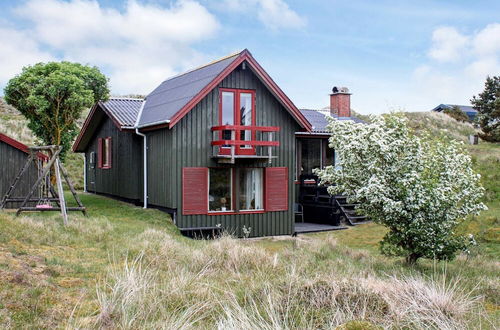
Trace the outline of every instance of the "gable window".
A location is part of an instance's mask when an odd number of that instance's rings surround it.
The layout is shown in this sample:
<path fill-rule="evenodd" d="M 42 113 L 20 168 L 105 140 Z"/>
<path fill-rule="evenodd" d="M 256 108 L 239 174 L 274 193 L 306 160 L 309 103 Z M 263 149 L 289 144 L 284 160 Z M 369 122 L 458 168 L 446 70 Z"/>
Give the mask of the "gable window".
<path fill-rule="evenodd" d="M 98 141 L 98 167 L 102 169 L 110 169 L 112 164 L 112 139 L 111 137 L 107 137 L 105 138 L 99 138 Z"/>
<path fill-rule="evenodd" d="M 219 125 L 254 126 L 256 122 L 255 113 L 255 91 L 251 90 L 220 88 L 220 95 Z M 255 132 L 250 130 L 241 130 L 238 135 L 234 134 L 235 131 L 231 130 L 225 130 L 221 132 L 221 138 L 225 140 L 231 140 L 250 141 L 255 140 Z M 255 147 L 248 145 L 235 146 L 235 154 L 244 154 L 251 155 L 255 154 Z M 220 149 L 220 154 L 229 154 L 231 149 L 229 145 L 223 145 Z"/>

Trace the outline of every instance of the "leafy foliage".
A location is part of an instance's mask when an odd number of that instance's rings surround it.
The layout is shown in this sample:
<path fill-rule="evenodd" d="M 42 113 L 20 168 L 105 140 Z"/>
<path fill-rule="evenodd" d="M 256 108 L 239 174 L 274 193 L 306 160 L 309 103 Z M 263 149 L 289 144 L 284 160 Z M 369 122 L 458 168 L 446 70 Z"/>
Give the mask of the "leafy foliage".
<path fill-rule="evenodd" d="M 487 77 L 484 91 L 477 96 L 473 96 L 471 100 L 472 105 L 478 112 L 478 121 L 484 134 L 481 134 L 481 138 L 487 141 L 494 142 L 500 142 L 500 76 L 495 76 L 493 77 Z"/>
<path fill-rule="evenodd" d="M 469 118 L 466 113 L 461 110 L 458 106 L 454 105 L 452 108 L 446 109 L 443 110 L 444 113 L 458 121 L 464 122 L 468 122 L 469 120 Z"/>
<path fill-rule="evenodd" d="M 46 64 L 40 63 L 24 68 L 21 74 L 11 79 L 5 88 L 5 101 L 19 110 L 29 121 L 28 126 L 41 141 L 48 145 L 63 145 L 62 157 L 69 149 L 72 141 L 78 132 L 76 123 L 84 109 L 93 105 L 96 101 L 107 99 L 109 95 L 108 80 L 96 67 L 85 66 L 77 63 L 63 62 L 51 62 Z"/>
<path fill-rule="evenodd" d="M 330 166 L 317 172 L 323 183 L 329 182 L 337 184 L 328 188 L 330 194 L 345 194 L 362 205 L 360 210 L 376 222 L 383 224 L 389 229 L 381 244 L 382 252 L 389 255 L 404 255 L 411 264 L 421 257 L 434 258 L 440 260 L 452 259 L 459 250 L 466 248 L 466 238 L 454 235 L 454 230 L 461 220 L 470 214 L 476 213 L 487 207 L 480 201 L 485 191 L 479 183 L 480 175 L 473 171 L 471 159 L 464 151 L 460 142 L 414 136 L 407 125 L 407 121 L 401 113 L 377 117 L 368 125 L 354 123 L 350 121 L 339 121 L 329 118 L 330 144 L 340 156 L 336 167 Z"/>

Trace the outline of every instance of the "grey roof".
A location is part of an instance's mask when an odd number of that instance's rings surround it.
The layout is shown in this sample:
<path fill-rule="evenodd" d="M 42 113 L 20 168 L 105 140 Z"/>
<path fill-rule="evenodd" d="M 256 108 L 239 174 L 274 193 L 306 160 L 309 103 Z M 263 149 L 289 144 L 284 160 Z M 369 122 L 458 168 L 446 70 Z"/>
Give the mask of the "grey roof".
<path fill-rule="evenodd" d="M 167 122 L 217 76 L 233 62 L 241 53 L 238 53 L 188 72 L 166 80 L 162 83 L 146 97 L 146 102 L 139 120 L 138 126 L 141 127 L 163 123 Z"/>
<path fill-rule="evenodd" d="M 432 111 L 442 112 L 445 109 L 450 109 L 455 106 L 456 106 L 462 111 L 466 114 L 467 114 L 470 120 L 474 120 L 477 114 L 477 110 L 475 109 L 471 106 L 463 105 L 445 104 L 441 104 L 432 109 Z"/>
<path fill-rule="evenodd" d="M 445 104 L 441 104 L 439 105 L 433 109 L 431 110 L 437 111 L 441 111 L 445 109 L 446 108 L 451 108 L 455 106 L 457 106 L 461 110 L 466 113 L 477 113 L 477 110 L 472 107 L 473 106 L 463 105 Z"/>
<path fill-rule="evenodd" d="M 312 134 L 328 133 L 326 127 L 328 123 L 326 116 L 330 114 L 328 110 L 300 109 L 301 112 L 312 125 Z M 339 120 L 351 120 L 357 123 L 365 123 L 364 121 L 358 118 L 353 116 L 349 117 L 339 117 L 336 115 L 332 115 Z"/>
<path fill-rule="evenodd" d="M 110 98 L 109 100 L 101 103 L 102 106 L 107 113 L 122 127 L 134 127 L 141 107 L 144 101 L 145 100 L 140 99 L 130 98 Z"/>

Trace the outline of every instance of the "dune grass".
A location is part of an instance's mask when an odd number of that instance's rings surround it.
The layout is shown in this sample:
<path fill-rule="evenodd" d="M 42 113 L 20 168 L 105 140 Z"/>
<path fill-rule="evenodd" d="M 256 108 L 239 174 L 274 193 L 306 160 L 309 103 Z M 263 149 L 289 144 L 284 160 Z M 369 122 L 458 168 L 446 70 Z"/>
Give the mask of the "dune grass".
<path fill-rule="evenodd" d="M 146 210 L 100 196 L 82 194 L 82 199 L 89 210 L 89 218 L 71 212 L 70 226 L 64 227 L 58 214 L 31 214 L 15 218 L 12 212 L 0 211 L 0 325 L 5 328 L 160 328 L 281 329 L 328 328 L 342 325 L 346 328 L 395 327 L 453 329 L 482 327 L 489 330 L 498 326 L 499 288 L 497 277 L 499 269 L 498 259 L 479 251 L 471 256 L 461 256 L 453 262 L 435 264 L 431 261 L 423 261 L 416 267 L 408 268 L 401 260 L 384 257 L 378 253 L 377 243 L 384 231 L 381 226 L 370 224 L 342 231 L 310 235 L 240 240 L 225 237 L 212 241 L 195 241 L 182 237 L 165 213 L 155 210 Z"/>

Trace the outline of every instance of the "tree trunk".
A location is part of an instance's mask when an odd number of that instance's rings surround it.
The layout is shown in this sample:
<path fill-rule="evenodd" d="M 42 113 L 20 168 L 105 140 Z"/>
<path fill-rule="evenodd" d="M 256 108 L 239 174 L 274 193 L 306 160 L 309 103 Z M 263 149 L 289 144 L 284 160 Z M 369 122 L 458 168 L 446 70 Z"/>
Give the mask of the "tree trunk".
<path fill-rule="evenodd" d="M 414 253 L 410 253 L 410 254 L 406 256 L 406 263 L 409 265 L 414 265 L 421 256 L 420 254 Z"/>
<path fill-rule="evenodd" d="M 56 133 L 54 138 L 54 142 L 53 144 L 57 146 L 60 146 L 61 142 L 61 130 L 58 128 L 56 128 Z M 56 184 L 56 177 L 55 168 L 54 166 L 51 170 L 50 180 L 53 186 L 54 185 Z M 50 154 L 50 158 L 52 156 L 51 152 Z"/>

